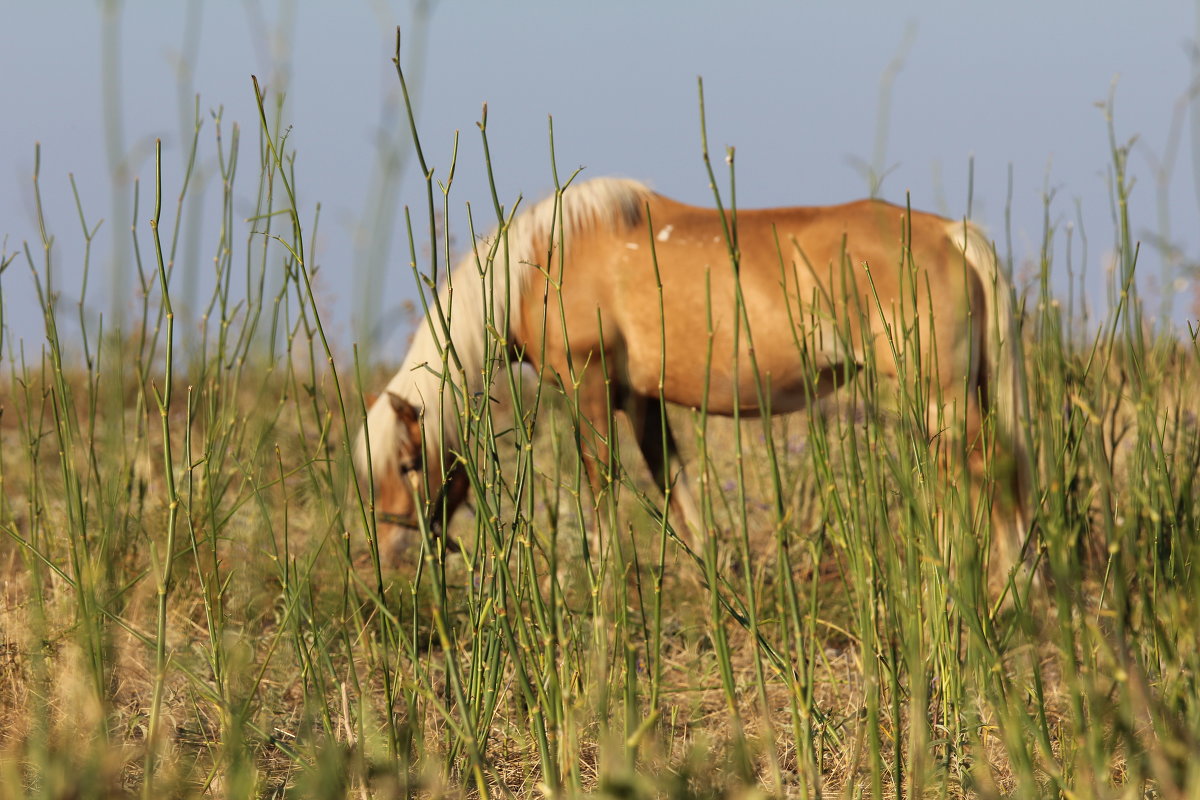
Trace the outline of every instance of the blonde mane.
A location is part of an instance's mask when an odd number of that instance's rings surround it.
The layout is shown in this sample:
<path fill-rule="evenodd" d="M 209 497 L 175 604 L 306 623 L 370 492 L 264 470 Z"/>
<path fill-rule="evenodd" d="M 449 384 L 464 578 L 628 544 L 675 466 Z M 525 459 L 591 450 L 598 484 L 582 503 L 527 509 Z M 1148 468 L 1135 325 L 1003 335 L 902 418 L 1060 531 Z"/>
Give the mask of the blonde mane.
<path fill-rule="evenodd" d="M 508 318 L 508 308 L 519 303 L 529 285 L 532 272 L 547 256 L 560 228 L 565 241 L 584 231 L 605 227 L 621 229 L 640 223 L 651 189 L 630 179 L 598 178 L 564 190 L 560 218 L 553 194 L 516 218 L 496 245 L 499 229 L 477 242 L 472 252 L 457 265 L 437 294 L 447 323 L 443 326 L 431 301 L 429 318 L 422 319 L 401 366 L 369 410 L 364 430 L 358 436 L 353 457 L 361 475 L 367 473 L 369 436 L 370 467 L 377 479 L 394 471 L 401 446 L 413 444 L 391 407 L 387 393 L 395 394 L 421 411 L 425 446 L 443 454 L 461 445 L 460 424 L 461 400 L 485 391 L 488 327 L 493 319 L 498 330 Z M 462 371 L 451 357 L 443 380 L 443 356 L 447 330 Z M 492 353 L 502 358 L 498 343 L 493 342 Z M 503 291 L 507 271 L 509 292 Z M 511 341 L 511 329 L 504 334 Z"/>

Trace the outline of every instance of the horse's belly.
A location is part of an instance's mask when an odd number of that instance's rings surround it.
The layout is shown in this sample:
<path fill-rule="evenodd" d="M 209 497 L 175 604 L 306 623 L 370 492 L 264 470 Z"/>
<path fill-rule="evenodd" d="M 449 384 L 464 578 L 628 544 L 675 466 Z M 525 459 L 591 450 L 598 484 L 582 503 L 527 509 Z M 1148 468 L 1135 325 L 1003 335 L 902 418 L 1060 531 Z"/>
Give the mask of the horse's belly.
<path fill-rule="evenodd" d="M 706 408 L 709 412 L 720 415 L 755 415 L 765 412 L 773 414 L 793 412 L 806 408 L 814 397 L 826 394 L 836 385 L 827 374 L 830 370 L 821 370 L 814 376 L 807 375 L 798 357 L 795 364 L 778 364 L 755 371 L 748 355 L 739 359 L 736 381 L 732 362 L 707 364 L 704 359 L 668 360 L 661 391 L 667 401 L 695 408 Z M 658 373 L 631 376 L 632 389 L 645 396 L 658 396 Z"/>

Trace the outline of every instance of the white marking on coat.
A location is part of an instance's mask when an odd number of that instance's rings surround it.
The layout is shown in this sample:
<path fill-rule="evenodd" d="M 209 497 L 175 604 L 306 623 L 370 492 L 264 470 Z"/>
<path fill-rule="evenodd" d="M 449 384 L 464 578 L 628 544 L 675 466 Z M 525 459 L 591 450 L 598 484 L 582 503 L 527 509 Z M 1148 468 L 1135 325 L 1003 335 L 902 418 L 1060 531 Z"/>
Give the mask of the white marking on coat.
<path fill-rule="evenodd" d="M 667 242 L 670 238 L 671 233 L 674 227 L 672 224 L 668 224 L 661 229 L 656 238 L 661 242 Z"/>
<path fill-rule="evenodd" d="M 625 247 L 631 250 L 635 250 L 639 249 L 639 244 L 632 242 L 626 242 Z"/>

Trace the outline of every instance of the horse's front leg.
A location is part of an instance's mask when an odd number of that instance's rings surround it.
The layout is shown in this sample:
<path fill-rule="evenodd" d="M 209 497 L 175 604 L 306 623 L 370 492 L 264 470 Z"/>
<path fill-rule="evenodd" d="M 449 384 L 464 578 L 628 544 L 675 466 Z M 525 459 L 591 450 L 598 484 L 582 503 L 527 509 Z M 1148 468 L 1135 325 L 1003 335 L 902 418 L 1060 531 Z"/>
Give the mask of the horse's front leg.
<path fill-rule="evenodd" d="M 592 501 L 590 506 L 597 531 L 609 530 L 615 524 L 616 484 L 617 458 L 613 440 L 613 394 L 610 383 L 598 365 L 591 364 L 577 378 L 575 388 L 567 393 L 572 406 L 574 429 L 577 451 L 584 467 Z"/>
<path fill-rule="evenodd" d="M 666 504 L 663 514 L 672 513 L 674 529 L 695 552 L 701 552 L 704 530 L 703 517 L 700 510 L 672 430 L 666 417 L 662 401 L 657 398 L 636 397 L 627 404 L 626 411 L 637 442 L 651 476 L 663 494 Z"/>

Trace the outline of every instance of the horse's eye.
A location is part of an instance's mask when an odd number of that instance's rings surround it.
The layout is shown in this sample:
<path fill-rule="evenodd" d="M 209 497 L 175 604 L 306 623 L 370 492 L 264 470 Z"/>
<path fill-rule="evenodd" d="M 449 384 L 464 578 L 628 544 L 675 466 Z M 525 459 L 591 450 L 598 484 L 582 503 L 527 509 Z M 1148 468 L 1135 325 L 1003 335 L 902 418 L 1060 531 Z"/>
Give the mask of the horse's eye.
<path fill-rule="evenodd" d="M 401 475 L 406 475 L 419 469 L 420 465 L 419 460 L 414 458 L 410 458 L 406 459 L 402 459 L 398 464 L 398 470 Z"/>

